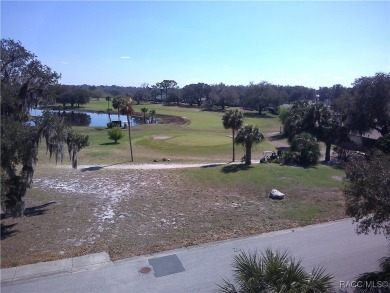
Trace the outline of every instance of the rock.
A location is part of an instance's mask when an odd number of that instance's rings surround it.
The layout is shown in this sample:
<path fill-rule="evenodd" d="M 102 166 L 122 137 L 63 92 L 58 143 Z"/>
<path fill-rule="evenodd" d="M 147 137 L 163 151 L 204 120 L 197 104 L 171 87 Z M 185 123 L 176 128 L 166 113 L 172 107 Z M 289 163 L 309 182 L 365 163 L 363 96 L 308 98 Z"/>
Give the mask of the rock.
<path fill-rule="evenodd" d="M 272 189 L 269 195 L 269 198 L 274 199 L 278 199 L 280 200 L 284 198 L 284 194 L 279 191 L 275 189 Z"/>

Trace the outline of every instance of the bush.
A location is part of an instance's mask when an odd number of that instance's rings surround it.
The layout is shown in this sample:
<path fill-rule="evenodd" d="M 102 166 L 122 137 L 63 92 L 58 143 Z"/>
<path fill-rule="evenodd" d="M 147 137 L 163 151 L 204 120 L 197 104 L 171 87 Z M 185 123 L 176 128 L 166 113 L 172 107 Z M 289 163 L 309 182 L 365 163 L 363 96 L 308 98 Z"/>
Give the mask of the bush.
<path fill-rule="evenodd" d="M 286 120 L 289 113 L 288 114 L 288 109 L 284 108 L 286 107 L 279 106 L 279 115 L 278 115 L 280 120 L 282 123 L 283 124 L 284 124 Z"/>
<path fill-rule="evenodd" d="M 295 136 L 292 140 L 291 145 L 291 149 L 297 153 L 296 158 L 299 164 L 303 166 L 312 166 L 317 164 L 319 159 L 321 155 L 319 145 L 317 141 L 313 136 L 308 133 L 303 132 Z"/>
<path fill-rule="evenodd" d="M 390 133 L 379 138 L 376 142 L 376 147 L 386 154 L 390 154 Z"/>
<path fill-rule="evenodd" d="M 285 152 L 284 154 L 283 152 L 282 163 L 282 164 L 287 165 L 293 165 L 295 161 L 295 154 L 292 152 Z"/>
<path fill-rule="evenodd" d="M 114 140 L 114 141 L 116 145 L 117 141 L 123 137 L 123 133 L 121 129 L 119 127 L 116 127 L 109 129 L 108 132 L 109 139 Z"/>

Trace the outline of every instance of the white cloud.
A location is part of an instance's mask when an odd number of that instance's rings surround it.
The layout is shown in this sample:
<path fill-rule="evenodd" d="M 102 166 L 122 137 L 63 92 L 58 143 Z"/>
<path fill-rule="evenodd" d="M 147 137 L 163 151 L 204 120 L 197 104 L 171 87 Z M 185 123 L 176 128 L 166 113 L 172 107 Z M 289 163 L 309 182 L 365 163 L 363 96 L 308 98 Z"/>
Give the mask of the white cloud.
<path fill-rule="evenodd" d="M 126 56 L 121 56 L 120 59 L 130 59 L 132 57 Z"/>

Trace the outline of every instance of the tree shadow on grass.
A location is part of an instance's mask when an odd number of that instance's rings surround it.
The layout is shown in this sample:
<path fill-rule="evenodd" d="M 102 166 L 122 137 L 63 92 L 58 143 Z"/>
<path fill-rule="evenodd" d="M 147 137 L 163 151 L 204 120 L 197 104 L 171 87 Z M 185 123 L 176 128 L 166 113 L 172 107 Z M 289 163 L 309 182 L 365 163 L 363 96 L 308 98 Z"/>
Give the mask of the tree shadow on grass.
<path fill-rule="evenodd" d="M 291 151 L 291 148 L 289 147 L 276 147 L 277 150 L 282 152 L 283 153 Z"/>
<path fill-rule="evenodd" d="M 205 165 L 200 168 L 211 168 L 221 166 L 221 164 L 207 164 L 209 165 Z"/>
<path fill-rule="evenodd" d="M 269 135 L 269 140 L 272 141 L 283 140 L 288 138 L 288 136 L 284 134 L 278 134 L 270 136 Z"/>
<path fill-rule="evenodd" d="M 221 170 L 224 173 L 235 173 L 239 171 L 245 171 L 250 169 L 254 167 L 250 165 L 240 164 L 231 164 L 233 165 L 228 165 L 223 167 Z"/>
<path fill-rule="evenodd" d="M 1 224 L 1 240 L 3 240 L 16 234 L 19 230 L 13 228 L 17 225 L 17 223 L 6 225 L 2 223 Z"/>
<path fill-rule="evenodd" d="M 44 204 L 28 208 L 26 208 L 24 212 L 24 216 L 29 217 L 35 216 L 39 216 L 45 214 L 47 210 L 46 207 L 50 205 L 55 203 L 55 201 L 54 201 Z"/>
<path fill-rule="evenodd" d="M 327 161 L 321 161 L 320 164 L 326 166 L 332 167 L 333 169 L 340 170 L 345 170 L 345 162 L 333 161 L 325 162 Z"/>
<path fill-rule="evenodd" d="M 115 143 L 116 142 L 107 142 L 109 143 L 104 143 L 98 144 L 103 146 L 110 145 L 116 145 L 121 144 L 119 142 Z"/>

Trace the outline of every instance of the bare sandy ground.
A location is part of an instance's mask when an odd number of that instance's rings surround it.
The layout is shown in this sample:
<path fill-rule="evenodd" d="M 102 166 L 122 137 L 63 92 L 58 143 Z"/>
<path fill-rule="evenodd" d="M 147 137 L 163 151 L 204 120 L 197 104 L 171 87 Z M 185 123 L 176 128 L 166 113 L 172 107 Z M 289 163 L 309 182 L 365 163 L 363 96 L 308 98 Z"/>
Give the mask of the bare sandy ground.
<path fill-rule="evenodd" d="M 90 171 L 102 169 L 115 170 L 158 170 L 171 169 L 190 168 L 211 167 L 221 165 L 225 165 L 225 163 L 171 163 L 154 163 L 136 164 L 126 163 L 110 165 L 78 165 L 78 169 L 82 171 Z M 64 165 L 60 167 L 67 168 L 71 168 L 71 165 Z M 238 163 L 240 162 L 235 162 Z"/>

